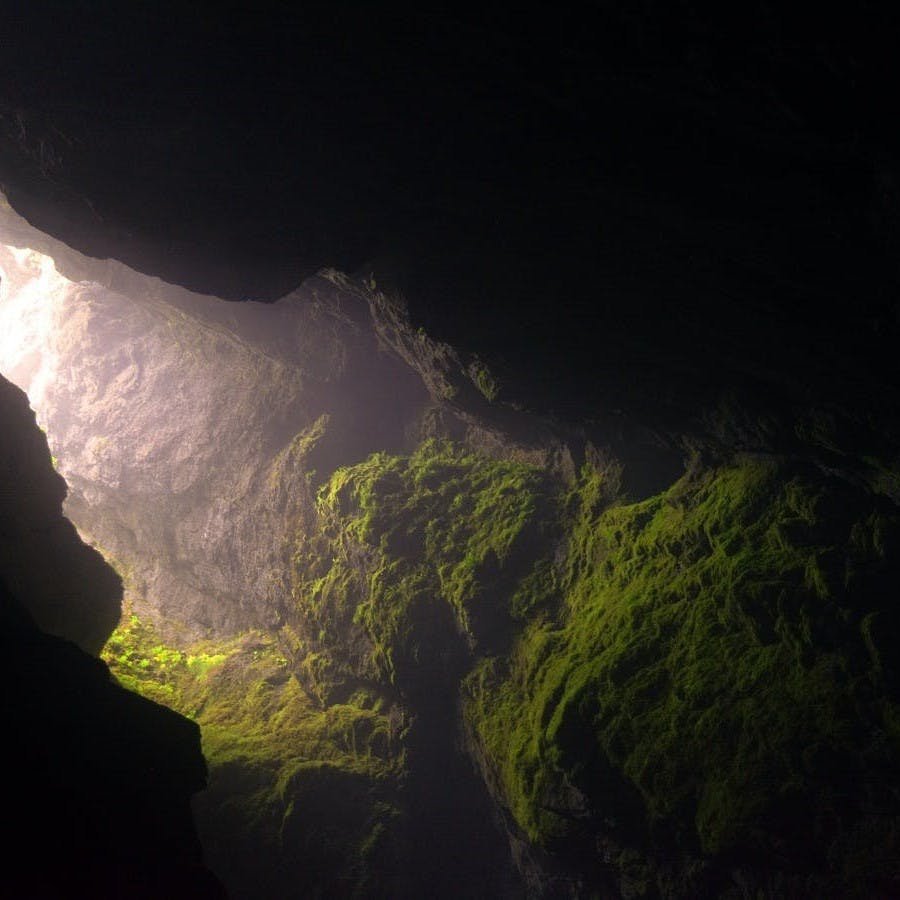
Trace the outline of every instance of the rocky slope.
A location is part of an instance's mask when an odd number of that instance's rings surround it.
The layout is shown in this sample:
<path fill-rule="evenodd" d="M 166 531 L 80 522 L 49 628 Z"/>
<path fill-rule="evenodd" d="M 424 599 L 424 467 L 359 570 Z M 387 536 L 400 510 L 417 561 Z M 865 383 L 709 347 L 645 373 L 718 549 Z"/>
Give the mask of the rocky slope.
<path fill-rule="evenodd" d="M 644 424 L 603 411 L 578 430 L 518 410 L 485 365 L 428 338 L 378 286 L 325 271 L 275 305 L 233 304 L 183 291 L 57 247 L 57 267 L 81 278 L 48 298 L 55 327 L 39 361 L 13 367 L 40 388 L 40 415 L 70 487 L 67 509 L 79 528 L 113 558 L 128 586 L 129 609 L 103 654 L 121 682 L 197 720 L 211 770 L 210 789 L 197 799 L 198 824 L 208 858 L 235 897 L 332 896 L 886 897 L 897 891 L 900 823 L 896 588 L 900 527 L 894 395 L 886 384 L 877 403 L 801 403 L 790 389 L 764 408 L 740 391 L 717 395 L 676 419 L 669 404 Z M 28 257 L 3 257 L 13 282 Z"/>

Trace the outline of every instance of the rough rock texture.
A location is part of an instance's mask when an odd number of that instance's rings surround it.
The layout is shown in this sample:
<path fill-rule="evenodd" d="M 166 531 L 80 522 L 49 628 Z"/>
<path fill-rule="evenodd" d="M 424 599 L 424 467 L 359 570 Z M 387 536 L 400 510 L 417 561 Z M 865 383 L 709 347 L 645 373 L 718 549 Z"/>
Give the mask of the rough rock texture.
<path fill-rule="evenodd" d="M 4 809 L 6 827 L 0 851 L 3 890 L 11 896 L 41 900 L 60 897 L 135 898 L 224 898 L 224 889 L 204 865 L 188 802 L 205 785 L 206 771 L 196 726 L 178 714 L 116 686 L 105 664 L 84 651 L 100 649 L 118 619 L 122 583 L 96 552 L 82 543 L 60 508 L 66 487 L 52 466 L 45 436 L 38 429 L 24 393 L 0 377 L 0 695 L 4 733 L 0 762 L 5 776 Z"/>
<path fill-rule="evenodd" d="M 755 407 L 727 395 L 697 411 L 681 432 L 663 415 L 655 435 L 614 416 L 576 432 L 514 408 L 489 367 L 427 337 L 377 286 L 325 272 L 276 304 L 233 306 L 121 271 L 128 294 L 89 279 L 38 298 L 54 329 L 38 361 L 27 347 L 16 371 L 37 390 L 37 404 L 72 490 L 68 507 L 81 529 L 114 557 L 130 586 L 130 609 L 103 654 L 122 683 L 197 720 L 211 767 L 210 789 L 197 800 L 200 833 L 214 869 L 239 898 L 309 892 L 343 896 L 732 897 L 759 891 L 798 898 L 887 896 L 898 887 L 898 679 L 891 647 L 899 627 L 892 603 L 900 528 L 894 418 L 865 406 Z M 10 283 L 51 270 L 36 257 L 6 254 Z"/>
<path fill-rule="evenodd" d="M 310 281 L 279 304 L 233 306 L 122 272 L 117 283 L 130 285 L 128 297 L 94 280 L 68 284 L 45 257 L 7 252 L 3 258 L 8 290 L 0 314 L 8 333 L 25 337 L 6 346 L 6 363 L 32 393 L 70 487 L 67 509 L 81 530 L 115 562 L 127 584 L 128 616 L 103 653 L 123 683 L 200 721 L 212 770 L 210 790 L 196 806 L 210 861 L 239 898 L 289 890 L 360 891 L 381 896 L 415 896 L 434 891 L 433 870 L 453 870 L 455 878 L 503 896 L 514 878 L 485 790 L 458 748 L 459 724 L 450 707 L 411 729 L 416 713 L 378 679 L 332 682 L 315 664 L 321 638 L 294 600 L 296 535 L 318 528 L 314 489 L 342 465 L 359 463 L 373 452 L 403 452 L 431 435 L 451 436 L 486 453 L 573 471 L 572 453 L 543 426 L 516 410 L 491 406 L 500 388 L 476 358 L 464 365 L 453 351 L 411 328 L 401 307 L 374 289 L 332 273 Z M 430 786 L 435 767 L 454 773 L 436 793 Z M 34 314 L 25 307 L 32 276 L 40 282 Z M 64 251 L 61 264 L 92 266 Z M 439 843 L 422 839 L 437 828 L 444 835 Z M 116 273 L 109 264 L 97 267 L 101 276 Z M 446 883 L 447 896 L 457 896 L 455 882 Z"/>
<path fill-rule="evenodd" d="M 462 702 L 470 752 L 497 803 L 528 896 L 731 897 L 746 889 L 788 897 L 888 896 L 897 889 L 898 784 L 890 773 L 898 755 L 896 664 L 888 645 L 898 628 L 892 602 L 899 523 L 893 502 L 806 462 L 771 455 L 733 456 L 727 465 L 696 468 L 656 496 L 632 505 L 617 499 L 614 470 L 585 466 L 576 482 L 567 484 L 528 464 L 492 460 L 458 447 L 427 442 L 411 457 L 374 456 L 361 465 L 337 472 L 318 500 L 323 537 L 298 536 L 296 601 L 317 632 L 316 673 L 323 684 L 351 676 L 389 684 L 424 721 L 444 691 Z"/>
<path fill-rule="evenodd" d="M 56 410 L 86 476 L 73 494 L 95 539 L 115 541 L 133 605 L 104 652 L 118 678 L 198 720 L 213 770 L 200 827 L 212 859 L 240 897 L 279 895 L 613 897 L 888 897 L 898 893 L 896 505 L 900 496 L 897 270 L 900 139 L 890 99 L 897 11 L 876 2 L 812 14 L 781 4 L 595 3 L 590 24 L 580 7 L 515 13 L 488 2 L 472 14 L 399 4 L 319 4 L 244 16 L 161 2 L 118 9 L 36 0 L 5 23 L 0 85 L 0 183 L 18 211 L 91 256 L 117 258 L 212 295 L 275 300 L 324 267 L 348 268 L 360 277 L 315 279 L 278 314 L 158 291 L 118 263 L 87 258 L 15 221 L 11 243 L 51 254 L 60 272 L 85 286 L 68 359 L 83 351 L 105 377 L 67 371 L 79 416 L 89 396 L 107 411 L 102 427 L 125 460 Z M 112 356 L 135 380 L 118 382 L 102 348 L 118 316 L 129 337 Z M 518 396 L 577 427 L 548 427 L 505 404 Z M 388 279 L 408 294 L 412 323 L 378 293 Z M 404 389 L 380 391 L 375 373 L 403 373 Z M 464 359 L 434 337 L 479 354 Z M 147 410 L 163 394 L 170 417 Z M 130 407 L 152 436 L 141 443 Z M 152 618 L 164 608 L 194 622 Z M 122 502 L 115 484 L 140 487 Z"/>
<path fill-rule="evenodd" d="M 450 430 L 491 450 L 549 460 L 563 449 L 518 424 L 519 442 L 503 433 L 484 393 L 497 391 L 476 359 L 465 369 L 452 350 L 410 330 L 401 310 L 380 293 L 335 274 L 312 279 L 276 304 L 232 304 L 176 288 L 111 263 L 94 263 L 68 250 L 60 254 L 62 270 L 93 276 L 74 283 L 59 275 L 47 257 L 1 251 L 9 298 L 0 312 L 7 331 L 23 337 L 9 341 L 4 352 L 6 368 L 31 395 L 69 488 L 67 510 L 84 535 L 117 564 L 141 612 L 150 608 L 169 638 L 233 634 L 244 627 L 276 625 L 284 616 L 290 522 L 310 511 L 310 479 L 321 481 L 342 464 L 357 462 L 376 450 L 394 451 L 413 446 L 423 429 Z M 8 209 L 4 239 L 21 243 L 33 233 Z M 505 418 L 526 420 L 509 409 Z"/>

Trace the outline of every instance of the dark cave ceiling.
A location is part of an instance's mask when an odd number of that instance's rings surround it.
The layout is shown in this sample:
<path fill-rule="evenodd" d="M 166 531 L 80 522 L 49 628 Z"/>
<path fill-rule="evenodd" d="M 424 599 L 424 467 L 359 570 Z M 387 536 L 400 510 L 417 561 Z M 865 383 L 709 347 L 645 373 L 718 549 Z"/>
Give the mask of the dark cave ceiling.
<path fill-rule="evenodd" d="M 806 17 L 760 1 L 713 14 L 689 3 L 598 3 L 568 11 L 539 5 L 527 14 L 491 3 L 472 13 L 397 4 L 257 4 L 225 9 L 197 3 L 36 2 L 4 5 L 0 65 L 0 185 L 13 205 L 38 226 L 93 256 L 112 256 L 171 281 L 233 299 L 275 299 L 324 264 L 355 273 L 371 265 L 380 281 L 405 291 L 415 317 L 437 334 L 520 370 L 555 374 L 563 391 L 627 368 L 650 378 L 688 372 L 693 383 L 776 371 L 809 381 L 882 357 L 896 330 L 898 122 L 889 92 L 897 15 L 874 4 L 856 4 L 852 13 Z"/>

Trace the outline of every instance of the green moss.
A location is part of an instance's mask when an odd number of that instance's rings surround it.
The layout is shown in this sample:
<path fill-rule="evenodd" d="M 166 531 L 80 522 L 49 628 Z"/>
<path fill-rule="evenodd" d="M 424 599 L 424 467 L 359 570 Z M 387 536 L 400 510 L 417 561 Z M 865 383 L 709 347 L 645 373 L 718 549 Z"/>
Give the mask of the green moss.
<path fill-rule="evenodd" d="M 685 846 L 714 853 L 748 840 L 765 844 L 766 825 L 783 817 L 787 798 L 814 797 L 817 784 L 850 784 L 852 760 L 867 754 L 890 758 L 900 747 L 870 746 L 872 735 L 888 733 L 895 706 L 880 693 L 879 654 L 871 639 L 873 609 L 887 600 L 854 572 L 872 572 L 880 533 L 898 534 L 897 516 L 867 513 L 853 492 L 810 472 L 792 472 L 774 463 L 749 461 L 677 483 L 663 494 L 634 505 L 598 510 L 596 486 L 588 475 L 570 499 L 569 546 L 559 579 L 566 600 L 559 617 L 533 619 L 507 658 L 483 660 L 466 680 L 466 714 L 493 767 L 493 776 L 516 820 L 533 840 L 549 845 L 569 832 L 569 821 L 558 813 L 574 788 L 589 809 L 603 812 L 618 833 L 640 841 L 662 828 Z"/>
<path fill-rule="evenodd" d="M 462 694 L 465 721 L 488 785 L 529 840 L 560 853 L 588 833 L 602 834 L 628 893 L 649 894 L 667 878 L 686 896 L 710 859 L 815 853 L 835 872 L 863 867 L 863 815 L 846 798 L 875 809 L 898 796 L 894 762 L 900 752 L 900 679 L 894 659 L 898 619 L 893 602 L 900 551 L 900 517 L 890 504 L 808 466 L 758 456 L 687 475 L 659 495 L 630 505 L 614 504 L 612 480 L 587 465 L 574 485 L 564 487 L 536 468 L 513 461 L 491 459 L 449 442 L 429 440 L 408 456 L 378 454 L 334 474 L 316 495 L 316 526 L 297 534 L 293 556 L 295 609 L 277 639 L 253 632 L 222 644 L 168 649 L 145 624 L 132 618 L 113 637 L 106 656 L 121 680 L 198 718 L 212 770 L 212 796 L 231 833 L 264 835 L 270 846 L 315 846 L 326 869 L 361 885 L 397 847 L 409 708 Z M 672 848 L 684 867 L 661 874 L 653 855 L 660 846 Z M 851 826 L 838 838 L 827 830 L 838 807 Z"/>
<path fill-rule="evenodd" d="M 201 642 L 183 650 L 163 645 L 152 625 L 130 614 L 111 637 L 102 656 L 121 684 L 196 720 L 201 727 L 203 751 L 210 769 L 210 788 L 197 800 L 210 841 L 221 848 L 239 834 L 246 847 L 235 848 L 234 859 L 248 860 L 247 846 L 255 846 L 251 857 L 269 877 L 282 876 L 312 892 L 327 890 L 332 878 L 366 881 L 373 864 L 369 857 L 376 843 L 395 840 L 400 815 L 397 805 L 405 765 L 402 743 L 404 719 L 394 711 L 382 709 L 380 698 L 361 688 L 345 703 L 323 707 L 290 675 L 288 661 L 272 637 L 252 630 L 225 642 Z M 248 873 L 228 873 L 230 852 L 213 861 L 238 884 Z M 281 850 L 285 847 L 303 846 L 303 860 Z M 291 872 L 302 865 L 304 873 Z"/>
<path fill-rule="evenodd" d="M 185 693 L 195 677 L 205 674 L 227 657 L 223 654 L 198 652 L 190 654 L 163 644 L 154 627 L 133 614 L 125 614 L 119 626 L 110 637 L 101 655 L 119 682 L 125 687 L 188 715 Z"/>
<path fill-rule="evenodd" d="M 366 638 L 372 674 L 394 683 L 429 659 L 442 656 L 460 633 L 470 648 L 508 631 L 509 618 L 537 607 L 553 582 L 539 562 L 529 582 L 516 585 L 533 567 L 541 531 L 549 527 L 551 503 L 546 477 L 535 468 L 514 462 L 492 460 L 447 442 L 428 441 L 408 458 L 377 454 L 355 467 L 338 470 L 318 495 L 322 536 L 301 535 L 295 557 L 297 576 L 295 598 L 317 625 L 323 644 L 329 644 L 329 635 L 358 630 Z"/>
<path fill-rule="evenodd" d="M 469 376 L 473 383 L 479 391 L 488 401 L 492 402 L 496 400 L 500 392 L 500 384 L 485 363 L 476 358 L 469 365 L 467 371 Z"/>

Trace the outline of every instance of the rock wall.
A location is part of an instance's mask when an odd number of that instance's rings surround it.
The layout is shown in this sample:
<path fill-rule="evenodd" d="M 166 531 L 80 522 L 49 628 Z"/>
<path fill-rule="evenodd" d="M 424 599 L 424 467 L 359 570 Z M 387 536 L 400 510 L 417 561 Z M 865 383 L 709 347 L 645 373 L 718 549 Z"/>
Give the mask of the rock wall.
<path fill-rule="evenodd" d="M 66 492 L 65 482 L 53 468 L 46 437 L 38 428 L 26 394 L 4 379 L 0 388 L 0 420 L 3 424 L 0 464 L 3 480 L 0 489 L 0 520 L 2 531 L 0 546 L 0 565 L 7 588 L 18 598 L 38 627 L 49 634 L 68 639 L 89 653 L 97 654 L 120 617 L 121 581 L 97 553 L 80 540 L 71 522 L 62 515 L 62 507 Z"/>
<path fill-rule="evenodd" d="M 51 338 L 39 355 L 25 353 L 15 371 L 39 389 L 40 413 L 71 489 L 67 507 L 83 532 L 114 558 L 129 587 L 129 610 L 103 652 L 119 681 L 197 721 L 211 769 L 209 790 L 197 798 L 200 833 L 212 866 L 237 898 L 306 894 L 387 897 L 581 897 L 887 896 L 896 891 L 900 740 L 894 597 L 899 534 L 895 411 L 841 403 L 804 407 L 784 400 L 761 408 L 725 391 L 684 421 L 664 415 L 643 425 L 603 410 L 580 430 L 537 418 L 518 407 L 486 365 L 428 337 L 374 284 L 325 271 L 278 303 L 232 305 L 72 256 L 62 266 L 87 276 L 51 297 Z"/>
<path fill-rule="evenodd" d="M 122 689 L 113 681 L 105 664 L 85 651 L 98 652 L 118 619 L 122 583 L 96 551 L 84 545 L 61 510 L 66 485 L 52 467 L 49 450 L 23 392 L 0 377 L 0 705 L 3 711 L 4 738 L 0 759 L 6 779 L 4 808 L 7 826 L 0 847 L 4 891 L 21 898 L 92 897 L 120 900 L 128 898 L 224 898 L 224 888 L 204 865 L 188 801 L 205 784 L 206 770 L 195 725 L 172 711 Z"/>
<path fill-rule="evenodd" d="M 164 289 L 150 281 L 129 297 L 91 281 L 68 285 L 54 298 L 54 314 L 39 363 L 23 374 L 23 387 L 45 384 L 36 403 L 69 490 L 67 510 L 85 536 L 117 563 L 140 610 L 152 608 L 171 636 L 181 629 L 187 637 L 233 633 L 252 625 L 277 621 L 285 593 L 284 533 L 289 519 L 301 514 L 310 492 L 299 461 L 315 446 L 322 465 L 333 468 L 381 446 L 394 447 L 428 395 L 399 361 L 377 351 L 375 336 L 354 320 L 360 300 L 323 280 L 275 306 L 258 304 L 238 309 L 213 299 Z"/>
<path fill-rule="evenodd" d="M 359 462 L 372 452 L 412 448 L 423 430 L 452 434 L 498 454 L 515 445 L 518 453 L 563 464 L 566 451 L 548 432 L 523 427 L 527 417 L 491 405 L 484 393 L 487 370 L 411 329 L 402 308 L 377 290 L 333 272 L 321 274 L 275 304 L 230 303 L 168 285 L 110 261 L 92 261 L 38 234 L 7 208 L 3 221 L 4 240 L 54 253 L 0 251 L 9 287 L 0 311 L 5 330 L 22 337 L 3 350 L 5 369 L 30 393 L 69 489 L 66 510 L 84 536 L 116 564 L 138 613 L 150 612 L 170 640 L 190 640 L 280 623 L 289 592 L 287 535 L 295 518 L 309 515 L 313 488 L 342 465 Z"/>

